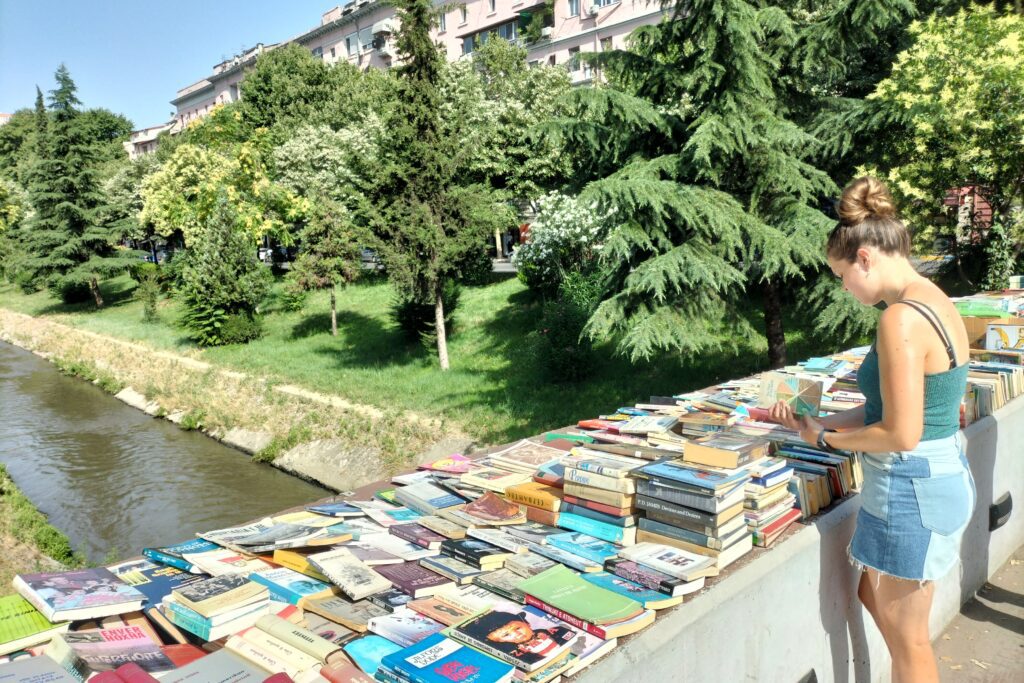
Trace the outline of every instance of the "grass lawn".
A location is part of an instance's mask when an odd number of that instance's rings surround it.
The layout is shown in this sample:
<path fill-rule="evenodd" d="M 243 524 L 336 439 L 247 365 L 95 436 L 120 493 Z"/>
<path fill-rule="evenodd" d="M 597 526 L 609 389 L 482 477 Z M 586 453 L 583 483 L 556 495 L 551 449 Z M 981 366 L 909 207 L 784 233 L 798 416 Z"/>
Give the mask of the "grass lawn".
<path fill-rule="evenodd" d="M 445 374 L 436 367 L 436 354 L 406 342 L 388 314 L 393 293 L 385 281 L 371 278 L 338 293 L 339 337 L 331 337 L 327 293 L 312 294 L 301 312 L 283 311 L 277 298 L 282 286 L 278 282 L 266 307 L 266 336 L 251 344 L 205 349 L 196 347 L 176 324 L 181 312 L 171 300 L 162 303 L 159 323 L 142 322 L 142 304 L 133 297 L 134 282 L 123 276 L 102 285 L 107 307 L 97 311 L 89 304 L 62 306 L 45 292 L 25 295 L 12 285 L 0 285 L 0 306 L 32 315 L 56 316 L 60 321 L 92 331 L 193 355 L 206 361 L 341 396 L 360 403 L 437 415 L 457 424 L 484 444 L 499 443 L 532 435 L 659 395 L 684 392 L 760 370 L 766 365 L 766 342 L 762 335 L 740 340 L 739 353 L 719 353 L 686 362 L 672 356 L 637 364 L 616 356 L 607 345 L 596 350 L 592 377 L 581 383 L 558 386 L 547 381 L 533 361 L 526 338 L 540 316 L 540 305 L 516 278 L 497 279 L 487 286 L 464 288 L 456 318 L 456 332 L 449 342 L 451 369 Z M 801 329 L 796 320 L 786 320 L 790 362 L 833 350 Z M 756 330 L 764 327 L 754 308 L 748 315 Z"/>

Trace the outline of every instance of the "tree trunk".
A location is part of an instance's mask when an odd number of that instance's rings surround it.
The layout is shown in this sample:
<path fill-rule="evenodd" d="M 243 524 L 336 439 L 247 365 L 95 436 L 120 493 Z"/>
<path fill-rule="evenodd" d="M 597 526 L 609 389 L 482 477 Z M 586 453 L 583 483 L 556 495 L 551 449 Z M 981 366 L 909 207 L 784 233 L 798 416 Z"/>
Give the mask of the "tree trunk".
<path fill-rule="evenodd" d="M 446 339 L 446 333 L 444 321 L 444 310 L 442 296 L 442 285 L 438 283 L 435 293 L 435 319 L 437 346 L 440 366 L 443 372 L 449 370 L 449 363 Z"/>
<path fill-rule="evenodd" d="M 765 324 L 765 331 L 768 343 L 768 356 L 770 368 L 777 368 L 786 365 L 786 343 L 783 329 L 781 300 L 777 281 L 773 278 L 769 278 L 762 282 L 763 294 L 763 305 Z"/>
<path fill-rule="evenodd" d="M 104 302 L 103 301 L 96 277 L 92 277 L 89 282 L 91 291 L 94 297 L 97 308 L 102 307 Z"/>
<path fill-rule="evenodd" d="M 335 287 L 333 284 L 330 288 L 331 318 L 331 335 L 337 337 L 337 324 L 336 301 L 336 292 Z"/>

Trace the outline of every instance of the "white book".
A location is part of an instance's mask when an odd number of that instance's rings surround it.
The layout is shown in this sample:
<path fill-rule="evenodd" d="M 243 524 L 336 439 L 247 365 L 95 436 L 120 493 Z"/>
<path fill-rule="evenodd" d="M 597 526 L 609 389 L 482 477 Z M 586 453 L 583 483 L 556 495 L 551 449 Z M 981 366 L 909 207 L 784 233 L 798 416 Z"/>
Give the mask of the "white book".
<path fill-rule="evenodd" d="M 375 572 L 368 566 L 356 559 L 349 551 L 342 549 L 337 549 L 321 553 L 311 554 L 308 558 L 311 564 L 326 576 L 348 596 L 353 600 L 358 600 L 391 588 L 391 582 Z"/>
<path fill-rule="evenodd" d="M 618 556 L 634 561 L 685 581 L 690 581 L 702 576 L 708 575 L 708 570 L 715 565 L 715 559 L 662 544 L 647 542 L 643 542 L 623 548 L 619 551 Z"/>
<path fill-rule="evenodd" d="M 364 542 L 407 561 L 412 561 L 441 554 L 439 550 L 432 550 L 421 547 L 390 534 L 372 534 L 360 537 L 360 541 Z"/>

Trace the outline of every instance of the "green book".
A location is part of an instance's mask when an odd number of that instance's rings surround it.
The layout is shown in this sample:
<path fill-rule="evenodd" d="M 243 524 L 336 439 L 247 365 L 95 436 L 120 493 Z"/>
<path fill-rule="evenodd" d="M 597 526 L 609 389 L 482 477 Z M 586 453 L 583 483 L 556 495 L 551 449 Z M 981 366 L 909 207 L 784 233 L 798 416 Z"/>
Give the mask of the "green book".
<path fill-rule="evenodd" d="M 520 583 L 518 588 L 528 595 L 579 619 L 597 625 L 609 624 L 632 618 L 643 612 L 644 608 L 640 603 L 585 581 L 564 565 L 557 565 L 541 573 Z"/>
<path fill-rule="evenodd" d="M 48 642 L 54 635 L 68 631 L 69 622 L 55 623 L 49 621 L 30 603 L 19 595 L 11 595 L 0 598 L 0 656 Z"/>

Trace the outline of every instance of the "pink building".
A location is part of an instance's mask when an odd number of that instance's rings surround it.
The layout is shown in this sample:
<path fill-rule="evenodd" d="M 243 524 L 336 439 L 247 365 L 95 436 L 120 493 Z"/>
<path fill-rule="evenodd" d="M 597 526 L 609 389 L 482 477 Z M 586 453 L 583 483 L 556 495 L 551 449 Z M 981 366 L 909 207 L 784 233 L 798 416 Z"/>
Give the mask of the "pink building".
<path fill-rule="evenodd" d="M 132 131 L 128 140 L 123 143 L 125 149 L 130 159 L 134 160 L 144 155 L 155 151 L 158 143 L 157 139 L 160 133 L 168 131 L 173 135 L 181 129 L 182 123 L 176 118 L 166 123 L 138 130 Z"/>
<path fill-rule="evenodd" d="M 564 65 L 570 72 L 575 84 L 591 82 L 590 67 L 579 58 L 579 54 L 622 48 L 629 33 L 639 26 L 657 23 L 665 14 L 658 3 L 645 0 L 554 0 L 552 15 L 536 40 L 528 41 L 525 31 L 532 18 L 544 9 L 544 2 L 536 0 L 469 0 L 443 13 L 433 34 L 451 62 L 470 55 L 476 46 L 493 37 L 500 37 L 527 48 L 530 64 Z M 329 63 L 345 61 L 362 68 L 388 68 L 396 64 L 395 34 L 398 24 L 395 9 L 375 0 L 350 0 L 323 13 L 319 26 L 284 42 L 305 46 L 315 56 Z M 180 90 L 172 103 L 176 108 L 176 119 L 181 126 L 209 113 L 215 105 L 240 99 L 239 84 L 248 68 L 262 52 L 278 46 L 261 44 L 215 66 L 212 74 Z M 437 5 L 447 4 L 447 0 L 434 0 Z"/>
<path fill-rule="evenodd" d="M 4 125 L 9 122 L 13 115 L 8 113 L 0 113 L 0 126 Z"/>

